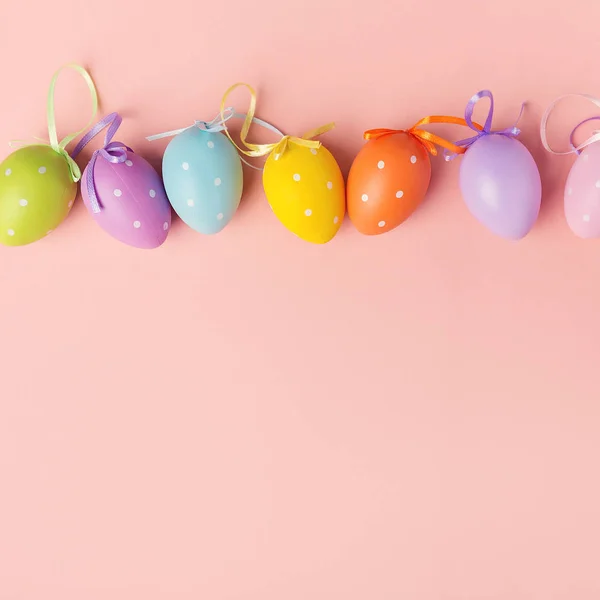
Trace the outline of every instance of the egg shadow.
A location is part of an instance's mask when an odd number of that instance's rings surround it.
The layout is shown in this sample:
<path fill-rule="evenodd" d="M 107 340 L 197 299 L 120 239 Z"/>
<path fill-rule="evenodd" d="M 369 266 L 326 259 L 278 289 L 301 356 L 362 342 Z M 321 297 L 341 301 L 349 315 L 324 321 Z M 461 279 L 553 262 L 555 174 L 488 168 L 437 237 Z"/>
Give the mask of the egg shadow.
<path fill-rule="evenodd" d="M 542 197 L 540 211 L 537 224 L 544 224 L 552 220 L 558 213 L 562 212 L 563 200 L 563 194 L 566 178 L 567 161 L 560 165 L 557 161 L 560 157 L 554 156 L 544 148 L 540 134 L 539 125 L 542 115 L 542 107 L 535 105 L 528 105 L 526 109 L 527 120 L 518 138 L 530 152 L 536 162 L 540 175 L 542 186 Z"/>
<path fill-rule="evenodd" d="M 348 175 L 353 162 L 356 156 L 362 147 L 364 143 L 361 138 L 357 138 L 356 143 L 352 144 L 345 143 L 341 140 L 333 139 L 331 142 L 327 140 L 321 140 L 324 146 L 331 152 L 339 166 L 343 176 L 345 183 L 347 183 Z"/>

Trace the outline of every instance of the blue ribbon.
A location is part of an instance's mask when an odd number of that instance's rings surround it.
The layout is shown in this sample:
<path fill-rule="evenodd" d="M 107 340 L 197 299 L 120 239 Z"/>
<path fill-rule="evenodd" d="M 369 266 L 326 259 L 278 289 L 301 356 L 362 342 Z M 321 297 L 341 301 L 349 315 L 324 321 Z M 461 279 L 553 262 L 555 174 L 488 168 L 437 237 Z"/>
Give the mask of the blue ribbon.
<path fill-rule="evenodd" d="M 214 119 L 208 122 L 200 120 L 195 120 L 193 125 L 183 128 L 164 132 L 146 137 L 147 141 L 153 141 L 164 138 L 176 136 L 189 129 L 196 128 L 200 129 L 209 133 L 215 133 L 227 130 L 226 122 L 233 118 L 246 118 L 245 114 L 236 113 L 234 107 L 227 107 L 223 112 L 223 114 L 219 113 Z M 267 122 L 254 116 L 252 121 L 284 138 L 284 134 L 275 127 Z M 241 161 L 249 167 L 255 170 L 262 171 L 262 167 L 257 167 L 246 161 L 243 156 L 240 156 Z"/>

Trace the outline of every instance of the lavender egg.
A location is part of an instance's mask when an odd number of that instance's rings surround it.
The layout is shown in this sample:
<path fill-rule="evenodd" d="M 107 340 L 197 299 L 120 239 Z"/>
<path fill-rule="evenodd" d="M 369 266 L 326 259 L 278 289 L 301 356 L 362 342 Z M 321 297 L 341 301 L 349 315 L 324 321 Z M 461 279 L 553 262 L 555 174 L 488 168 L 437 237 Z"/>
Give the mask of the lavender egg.
<path fill-rule="evenodd" d="M 96 193 L 101 209 L 97 214 L 93 212 L 88 192 L 89 165 L 84 171 L 81 186 L 84 204 L 99 226 L 114 238 L 130 246 L 145 249 L 157 248 L 165 241 L 171 226 L 171 209 L 160 177 L 153 167 L 144 159 L 128 150 L 126 160 L 121 163 L 112 163 L 101 157 L 96 160 L 93 168 Z"/>
<path fill-rule="evenodd" d="M 460 169 L 460 186 L 465 203 L 476 219 L 494 233 L 504 238 L 516 240 L 523 238 L 532 228 L 538 216 L 541 204 L 541 180 L 538 168 L 528 149 L 518 139 L 498 134 L 490 134 L 482 137 L 473 143 L 463 157 Z"/>

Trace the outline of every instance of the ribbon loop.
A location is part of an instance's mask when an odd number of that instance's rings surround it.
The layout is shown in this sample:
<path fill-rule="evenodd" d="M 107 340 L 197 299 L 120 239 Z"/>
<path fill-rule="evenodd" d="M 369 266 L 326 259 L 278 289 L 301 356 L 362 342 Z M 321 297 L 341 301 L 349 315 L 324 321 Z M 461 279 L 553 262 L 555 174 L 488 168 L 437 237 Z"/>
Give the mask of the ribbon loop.
<path fill-rule="evenodd" d="M 456 142 L 455 144 L 466 151 L 470 146 L 483 136 L 490 135 L 502 135 L 508 137 L 517 137 L 521 132 L 517 125 L 521 118 L 524 111 L 525 104 L 521 104 L 521 109 L 514 126 L 500 130 L 492 130 L 492 125 L 494 105 L 493 96 L 490 90 L 482 90 L 473 96 L 469 101 L 465 110 L 465 121 L 468 126 L 476 132 L 475 136 L 462 140 Z M 489 98 L 490 106 L 483 128 L 472 120 L 475 105 L 483 98 Z M 445 159 L 450 160 L 454 159 L 458 153 L 452 153 L 445 152 Z"/>
<path fill-rule="evenodd" d="M 66 146 L 85 131 L 93 122 L 96 117 L 98 106 L 98 98 L 95 86 L 91 77 L 87 71 L 82 67 L 76 64 L 66 64 L 55 72 L 51 80 L 47 100 L 47 120 L 49 140 L 42 140 L 38 138 L 34 138 L 38 144 L 49 146 L 56 152 L 66 159 L 72 181 L 76 183 L 81 179 L 81 170 L 66 149 Z M 92 115 L 84 127 L 79 130 L 68 135 L 59 141 L 57 131 L 56 123 L 54 94 L 57 81 L 60 74 L 63 70 L 68 68 L 75 70 L 84 80 L 87 85 L 92 101 Z M 17 140 L 9 142 L 9 146 L 18 146 L 25 147 L 33 144 Z"/>
<path fill-rule="evenodd" d="M 192 126 L 153 135 L 146 137 L 149 142 L 168 137 L 173 137 L 185 131 L 196 127 L 206 132 L 211 133 L 225 132 L 231 141 L 231 138 L 227 131 L 226 123 L 233 118 L 246 119 L 248 115 L 235 112 L 234 107 L 228 107 L 223 110 L 209 122 L 196 120 Z M 256 117 L 251 117 L 253 122 L 283 137 L 285 137 L 281 131 L 272 125 Z M 251 164 L 242 157 L 240 157 L 243 163 L 255 170 L 262 171 L 262 168 Z"/>
<path fill-rule="evenodd" d="M 239 87 L 246 87 L 250 93 L 250 105 L 244 119 L 240 134 L 240 139 L 244 148 L 240 147 L 232 138 L 227 127 L 224 127 L 224 132 L 240 153 L 250 157 L 261 157 L 273 153 L 275 160 L 279 159 L 286 151 L 290 143 L 313 149 L 319 148 L 322 144 L 314 138 L 334 128 L 335 124 L 331 123 L 312 130 L 299 137 L 285 135 L 273 126 L 262 120 L 255 117 L 257 92 L 249 85 L 245 83 L 236 83 L 226 90 L 221 102 L 221 117 L 224 118 L 225 107 L 228 96 Z M 282 136 L 280 140 L 274 143 L 258 144 L 250 143 L 247 138 L 252 121 Z"/>
<path fill-rule="evenodd" d="M 98 99 L 96 90 L 92 79 L 88 72 L 82 67 L 76 64 L 68 64 L 57 70 L 51 81 L 47 102 L 47 117 L 49 137 L 49 144 L 55 151 L 63 156 L 67 161 L 72 180 L 75 182 L 79 181 L 81 177 L 81 172 L 77 164 L 66 150 L 66 146 L 85 131 L 93 122 L 96 116 L 98 108 Z M 92 101 L 92 115 L 86 124 L 81 129 L 66 136 L 60 141 L 58 140 L 56 124 L 54 94 L 57 81 L 60 74 L 63 70 L 68 68 L 75 70 L 84 80 L 87 85 Z"/>
<path fill-rule="evenodd" d="M 575 145 L 574 140 L 575 135 L 578 129 L 583 125 L 591 121 L 600 120 L 600 116 L 593 116 L 582 121 L 575 126 L 571 133 L 569 137 L 569 141 L 571 148 L 573 152 L 579 155 L 581 152 L 581 150 L 587 146 L 600 140 L 600 131 L 596 130 L 592 131 L 591 136 L 579 147 Z"/>
<path fill-rule="evenodd" d="M 542 118 L 540 126 L 540 134 L 543 146 L 546 150 L 555 155 L 559 155 L 580 154 L 584 148 L 596 142 L 600 141 L 600 131 L 594 131 L 581 145 L 574 145 L 574 136 L 578 129 L 584 124 L 594 120 L 600 120 L 600 116 L 596 116 L 585 119 L 576 125 L 569 136 L 569 141 L 571 149 L 567 151 L 559 152 L 552 149 L 547 138 L 547 130 L 549 117 L 558 103 L 567 98 L 572 97 L 582 98 L 588 100 L 597 107 L 600 107 L 600 99 L 588 94 L 566 94 L 555 99 L 547 108 Z"/>
<path fill-rule="evenodd" d="M 72 154 L 74 159 L 90 141 L 106 128 L 108 128 L 105 135 L 104 142 L 104 146 L 93 153 L 88 166 L 86 187 L 91 208 L 93 213 L 96 214 L 100 212 L 102 208 L 96 192 L 95 177 L 94 173 L 97 160 L 101 157 L 111 163 L 116 164 L 126 162 L 128 151 L 133 152 L 131 149 L 120 142 L 113 142 L 112 140 L 122 122 L 122 117 L 115 112 L 108 115 L 94 126 L 80 141 L 77 145 Z"/>

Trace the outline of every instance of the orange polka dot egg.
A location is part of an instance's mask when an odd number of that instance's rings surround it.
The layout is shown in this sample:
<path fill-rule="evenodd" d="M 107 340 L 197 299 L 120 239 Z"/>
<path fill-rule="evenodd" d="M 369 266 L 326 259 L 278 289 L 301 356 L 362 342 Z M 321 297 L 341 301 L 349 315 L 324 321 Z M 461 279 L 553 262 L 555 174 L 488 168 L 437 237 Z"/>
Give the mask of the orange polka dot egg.
<path fill-rule="evenodd" d="M 348 215 L 358 231 L 366 235 L 376 235 L 391 231 L 406 220 L 415 210 L 424 198 L 429 186 L 431 175 L 431 165 L 429 155 L 425 145 L 415 136 L 408 132 L 391 130 L 369 140 L 363 147 L 353 162 L 348 178 L 347 195 Z"/>

